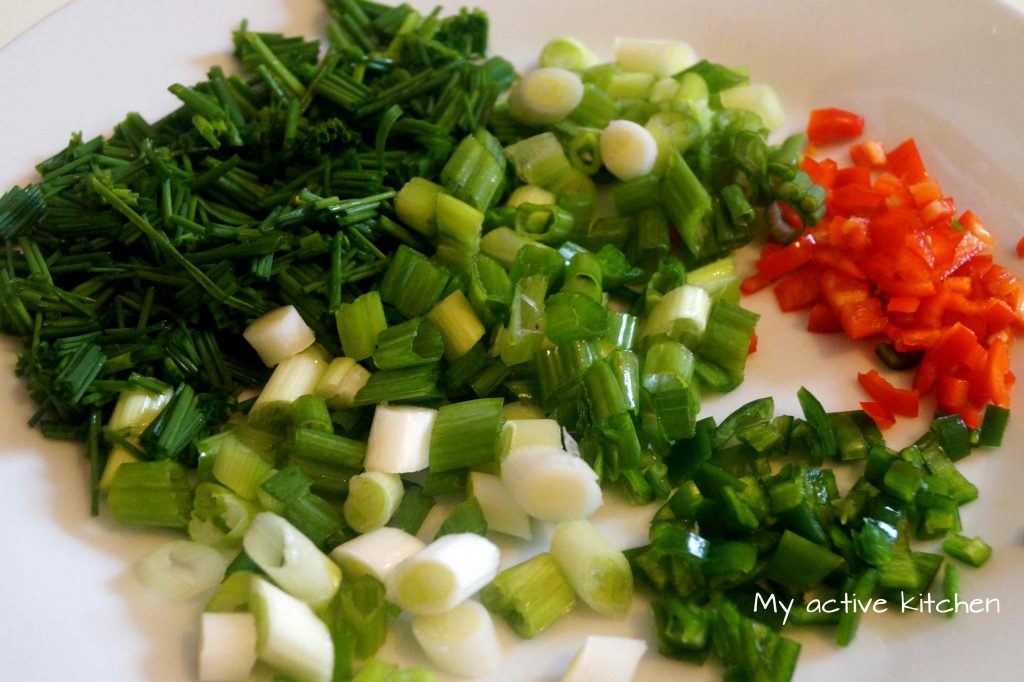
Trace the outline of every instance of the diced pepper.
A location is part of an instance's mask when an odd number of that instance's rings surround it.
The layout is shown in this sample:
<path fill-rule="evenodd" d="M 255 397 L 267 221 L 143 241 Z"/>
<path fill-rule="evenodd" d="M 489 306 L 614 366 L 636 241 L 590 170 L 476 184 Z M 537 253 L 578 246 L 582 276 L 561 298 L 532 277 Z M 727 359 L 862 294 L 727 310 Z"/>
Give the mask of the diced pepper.
<path fill-rule="evenodd" d="M 856 138 L 862 134 L 864 126 L 864 118 L 854 113 L 836 108 L 811 110 L 807 132 L 809 141 L 815 145 L 824 145 L 848 139 Z"/>

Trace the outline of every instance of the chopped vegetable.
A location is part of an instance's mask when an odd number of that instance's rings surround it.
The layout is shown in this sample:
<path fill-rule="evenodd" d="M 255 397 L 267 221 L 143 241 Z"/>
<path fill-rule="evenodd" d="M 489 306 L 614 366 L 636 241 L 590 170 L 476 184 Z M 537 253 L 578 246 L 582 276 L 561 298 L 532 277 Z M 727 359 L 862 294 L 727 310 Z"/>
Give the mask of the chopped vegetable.
<path fill-rule="evenodd" d="M 864 143 L 851 150 L 855 165 L 843 169 L 830 159 L 804 159 L 802 169 L 828 191 L 826 215 L 820 224 L 789 245 L 766 244 L 756 265 L 758 273 L 744 282 L 747 292 L 777 281 L 775 292 L 784 311 L 811 307 L 808 330 L 823 332 L 841 330 L 854 339 L 883 337 L 889 346 L 879 346 L 880 356 L 890 368 L 916 367 L 912 388 L 896 389 L 874 370 L 859 374 L 859 380 L 873 400 L 870 409 L 881 425 L 890 425 L 890 415 L 916 416 L 918 398 L 935 393 L 940 411 L 959 415 L 970 428 L 978 427 L 986 404 L 1007 407 L 1013 378 L 1009 368 L 1009 341 L 1020 326 L 1024 288 L 1019 279 L 994 262 L 989 252 L 993 237 L 970 210 L 957 215 L 953 202 L 929 176 L 912 138 L 886 152 L 880 145 Z M 812 112 L 808 135 L 819 143 L 861 133 L 862 120 L 838 109 Z"/>
<path fill-rule="evenodd" d="M 330 556 L 342 569 L 345 577 L 350 580 L 363 575 L 370 575 L 385 584 L 393 570 L 406 559 L 425 547 L 424 543 L 414 536 L 398 528 L 382 527 L 363 534 L 339 545 L 331 551 Z"/>
<path fill-rule="evenodd" d="M 628 682 L 634 678 L 635 670 L 647 648 L 645 640 L 620 637 L 590 635 L 586 639 L 561 680 L 565 682 Z"/>
<path fill-rule="evenodd" d="M 253 321 L 243 332 L 243 336 L 257 352 L 266 367 L 274 367 L 282 360 L 306 349 L 315 342 L 315 332 L 303 321 L 295 306 L 289 305 L 271 311 Z"/>
<path fill-rule="evenodd" d="M 450 610 L 464 601 L 493 579 L 498 573 L 499 550 L 493 543 L 474 533 L 457 533 L 443 536 L 401 563 L 390 575 L 387 582 L 388 598 L 404 610 L 417 615 L 437 615 Z"/>
<path fill-rule="evenodd" d="M 251 602 L 256 621 L 257 637 L 256 651 L 259 659 L 280 672 L 301 682 L 329 682 L 332 678 L 334 662 L 334 652 L 331 637 L 327 627 L 314 613 L 308 604 L 293 597 L 260 577 L 253 577 Z"/>
<path fill-rule="evenodd" d="M 257 628 L 254 616 L 250 613 L 203 613 L 201 617 L 198 673 L 200 682 L 226 682 L 247 680 L 256 661 Z"/>
<path fill-rule="evenodd" d="M 596 472 L 581 458 L 570 454 L 559 448 L 548 446 L 520 446 L 506 455 L 501 466 L 501 479 L 520 508 L 534 518 L 549 521 L 586 518 L 602 504 L 603 499 Z"/>
<path fill-rule="evenodd" d="M 221 553 L 205 544 L 183 540 L 177 540 L 166 544 L 147 556 L 136 565 L 135 574 L 140 583 L 153 591 L 170 599 L 182 601 L 193 598 L 211 589 L 220 583 L 224 576 L 226 563 Z"/>
<path fill-rule="evenodd" d="M 501 652 L 490 614 L 479 602 L 467 600 L 449 611 L 434 615 L 417 615 L 412 622 L 412 631 L 417 641 L 431 660 L 444 671 L 462 677 L 477 677 L 494 671 L 500 663 Z"/>
<path fill-rule="evenodd" d="M 633 578 L 628 562 L 622 552 L 616 549 L 585 519 L 564 521 L 556 527 L 551 543 L 551 553 L 554 560 L 575 592 L 586 604 L 599 613 L 616 616 L 622 616 L 629 607 L 633 593 Z"/>

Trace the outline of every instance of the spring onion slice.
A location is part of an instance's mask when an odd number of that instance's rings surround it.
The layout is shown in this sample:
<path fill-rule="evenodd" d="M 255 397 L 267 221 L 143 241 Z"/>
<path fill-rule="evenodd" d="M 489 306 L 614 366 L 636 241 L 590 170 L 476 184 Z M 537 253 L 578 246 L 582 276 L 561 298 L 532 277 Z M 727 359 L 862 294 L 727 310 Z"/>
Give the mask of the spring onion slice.
<path fill-rule="evenodd" d="M 257 352 L 266 367 L 273 367 L 286 358 L 304 350 L 315 342 L 315 333 L 304 321 L 296 308 L 292 304 L 273 310 L 254 320 L 243 332 L 243 336 Z"/>
<path fill-rule="evenodd" d="M 633 588 L 632 572 L 623 553 L 615 548 L 585 519 L 561 522 L 555 529 L 551 542 L 551 554 L 579 598 L 596 611 L 606 615 L 621 616 L 627 611 L 632 600 Z"/>
<path fill-rule="evenodd" d="M 516 502 L 499 477 L 482 472 L 470 471 L 467 491 L 477 499 L 488 529 L 528 540 L 532 539 L 532 532 L 529 517 Z"/>
<path fill-rule="evenodd" d="M 509 419 L 503 424 L 499 451 L 502 458 L 512 450 L 522 446 L 543 445 L 561 449 L 562 443 L 562 427 L 555 419 L 537 418 L 533 419 Z"/>
<path fill-rule="evenodd" d="M 494 259 L 507 269 L 511 267 L 520 249 L 532 241 L 518 235 L 511 227 L 502 226 L 489 231 L 481 237 L 480 248 L 482 252 Z"/>
<path fill-rule="evenodd" d="M 365 533 L 382 527 L 388 522 L 400 503 L 404 493 L 403 484 L 398 474 L 375 471 L 368 471 L 353 477 L 349 482 L 348 495 L 344 503 L 343 512 L 347 524 L 358 533 Z"/>
<path fill-rule="evenodd" d="M 634 677 L 635 670 L 648 645 L 644 640 L 621 637 L 590 635 L 586 639 L 560 682 L 630 682 Z"/>
<path fill-rule="evenodd" d="M 339 357 L 333 359 L 320 379 L 315 390 L 317 395 L 323 398 L 330 409 L 337 409 L 350 408 L 355 404 L 355 398 L 359 391 L 364 387 L 371 376 L 370 372 L 352 358 L 348 357 Z"/>
<path fill-rule="evenodd" d="M 764 126 L 770 130 L 777 130 L 785 123 L 785 116 L 781 101 L 773 88 L 765 84 L 743 84 L 721 91 L 719 95 L 722 106 L 728 109 L 743 109 L 757 114 Z"/>
<path fill-rule="evenodd" d="M 577 39 L 570 37 L 561 37 L 550 40 L 542 49 L 539 60 L 542 67 L 557 67 L 577 71 L 583 71 L 598 64 L 599 59 L 589 48 Z"/>
<path fill-rule="evenodd" d="M 249 414 L 251 420 L 258 424 L 272 424 L 286 419 L 289 407 L 294 400 L 303 395 L 314 393 L 319 382 L 327 368 L 327 363 L 323 351 L 315 345 L 283 360 L 275 366 L 273 373 L 254 403 Z"/>
<path fill-rule="evenodd" d="M 371 356 L 375 349 L 378 334 L 387 327 L 380 294 L 376 291 L 370 291 L 358 297 L 350 303 L 342 303 L 335 315 L 337 329 L 345 355 L 355 361 L 361 361 Z"/>
<path fill-rule="evenodd" d="M 466 297 L 458 288 L 439 303 L 427 314 L 427 318 L 437 325 L 444 340 L 445 352 L 449 359 L 454 360 L 465 354 L 485 335 L 486 331 Z"/>
<path fill-rule="evenodd" d="M 220 485 L 208 482 L 198 484 L 194 492 L 193 509 L 188 528 L 189 535 L 192 540 L 214 547 L 238 547 L 256 511 L 256 507 L 246 500 Z"/>
<path fill-rule="evenodd" d="M 610 122 L 601 133 L 600 144 L 600 154 L 606 169 L 620 180 L 627 181 L 649 174 L 654 168 L 658 155 L 658 145 L 650 131 L 635 122 L 621 119 Z"/>
<path fill-rule="evenodd" d="M 420 233 L 429 237 L 435 234 L 437 230 L 436 217 L 436 204 L 438 196 L 445 192 L 442 186 L 420 177 L 414 177 L 401 188 L 395 197 L 394 204 L 396 214 L 403 223 Z"/>
<path fill-rule="evenodd" d="M 285 519 L 270 512 L 261 512 L 253 520 L 243 540 L 243 545 L 248 556 L 279 586 L 293 596 L 307 603 L 314 609 L 322 609 L 333 598 L 341 581 L 341 569 L 318 549 L 312 541 Z"/>
<path fill-rule="evenodd" d="M 430 471 L 436 473 L 492 462 L 497 458 L 500 432 L 502 428 L 502 398 L 485 398 L 452 403 L 440 407 L 431 432 L 429 462 Z"/>
<path fill-rule="evenodd" d="M 363 575 L 370 575 L 385 584 L 392 571 L 406 559 L 425 547 L 424 543 L 413 535 L 398 528 L 382 527 L 363 534 L 343 543 L 330 552 L 330 557 L 341 567 L 346 579 L 353 579 Z"/>
<path fill-rule="evenodd" d="M 584 87 L 580 76 L 569 70 L 557 67 L 541 67 L 523 75 L 510 91 L 508 103 L 511 114 L 520 121 L 529 125 L 538 126 L 550 125 L 563 120 L 576 108 L 583 96 Z"/>
<path fill-rule="evenodd" d="M 223 578 L 227 563 L 219 551 L 202 543 L 185 540 L 177 540 L 164 545 L 140 561 L 135 568 L 135 575 L 141 584 L 153 591 L 173 600 L 180 601 L 191 599 L 217 586 Z"/>
<path fill-rule="evenodd" d="M 242 682 L 248 679 L 256 660 L 257 631 L 255 617 L 250 613 L 214 613 L 208 612 L 202 614 L 200 624 L 198 670 L 200 682 Z"/>
<path fill-rule="evenodd" d="M 549 552 L 541 553 L 524 562 L 503 570 L 492 582 L 481 591 L 481 600 L 488 609 L 504 618 L 520 637 L 527 639 L 532 638 L 570 611 L 575 604 L 575 594 Z"/>
<path fill-rule="evenodd" d="M 327 627 L 315 614 L 308 604 L 294 597 L 260 577 L 253 577 L 252 582 L 251 605 L 256 619 L 257 635 L 257 654 L 260 659 L 275 669 L 299 682 L 330 682 L 333 673 L 334 659 L 333 643 Z"/>
<path fill-rule="evenodd" d="M 696 52 L 687 44 L 679 41 L 619 37 L 614 42 L 613 51 L 618 64 L 623 70 L 649 73 L 662 77 L 673 76 L 685 70 L 697 62 Z"/>
<path fill-rule="evenodd" d="M 120 523 L 128 525 L 142 525 L 185 529 L 188 525 L 192 504 L 192 495 L 185 471 L 177 462 L 162 460 L 150 462 L 146 461 L 126 462 L 119 466 L 113 476 L 108 497 L 108 503 L 113 514 Z"/>
<path fill-rule="evenodd" d="M 500 557 L 498 548 L 491 541 L 472 533 L 457 533 L 443 536 L 407 559 L 392 572 L 387 581 L 388 598 L 399 607 L 416 615 L 435 615 L 450 611 L 491 581 L 497 574 Z"/>
<path fill-rule="evenodd" d="M 501 660 L 501 650 L 490 613 L 478 602 L 468 599 L 449 611 L 439 614 L 415 616 L 412 621 L 412 631 L 417 641 L 432 662 L 445 672 L 462 677 L 478 677 L 496 670 Z"/>
<path fill-rule="evenodd" d="M 365 465 L 366 471 L 378 471 L 386 473 L 409 473 L 426 469 L 429 464 L 430 443 L 432 429 L 437 416 L 437 411 L 429 408 L 400 406 L 378 405 L 375 410 L 368 439 Z"/>
<path fill-rule="evenodd" d="M 553 446 L 521 446 L 510 451 L 502 462 L 501 469 L 502 480 L 520 507 L 532 517 L 547 521 L 559 521 L 584 518 L 593 513 L 604 502 L 597 475 L 584 460 Z"/>

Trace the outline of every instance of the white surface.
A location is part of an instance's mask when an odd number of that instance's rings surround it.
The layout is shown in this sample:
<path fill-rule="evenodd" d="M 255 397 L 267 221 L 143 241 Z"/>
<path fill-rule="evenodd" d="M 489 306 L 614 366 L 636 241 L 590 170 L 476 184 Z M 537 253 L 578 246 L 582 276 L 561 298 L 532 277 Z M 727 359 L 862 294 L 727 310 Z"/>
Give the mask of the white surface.
<path fill-rule="evenodd" d="M 989 1 L 926 0 L 821 2 L 737 0 L 563 1 L 493 1 L 476 3 L 491 10 L 494 50 L 527 65 L 549 36 L 576 34 L 606 57 L 617 35 L 684 39 L 713 61 L 749 65 L 754 78 L 775 85 L 791 115 L 788 128 L 800 128 L 810 107 L 843 106 L 865 114 L 871 134 L 890 145 L 914 135 L 932 172 L 962 208 L 975 209 L 1002 238 L 997 257 L 1020 274 L 1023 268 L 1011 253 L 1024 221 L 1021 123 L 1024 118 L 1024 20 L 1007 5 Z M 199 604 L 170 605 L 140 590 L 131 575 L 132 564 L 171 536 L 137 532 L 88 515 L 86 464 L 77 446 L 46 441 L 23 425 L 33 409 L 14 375 L 14 344 L 5 339 L 0 346 L 0 467 L 6 522 L 0 529 L 0 672 L 0 678 L 41 682 L 52 680 L 170 682 L 194 679 Z M 211 63 L 230 64 L 230 31 L 246 15 L 257 29 L 311 33 L 322 12 L 317 1 L 77 0 L 0 51 L 0 187 L 32 179 L 32 165 L 64 145 L 70 130 L 104 134 L 130 109 L 154 118 L 176 106 L 165 85 L 198 81 Z M 981 489 L 981 499 L 962 510 L 966 529 L 993 544 L 994 557 L 982 571 L 962 570 L 964 591 L 973 596 L 1000 599 L 1001 612 L 947 619 L 920 614 L 868 616 L 851 648 L 838 650 L 829 632 L 797 632 L 804 645 L 796 680 L 864 681 L 1017 680 L 1024 605 L 1019 566 L 1024 562 L 1022 423 L 1018 415 L 1001 451 L 974 454 L 961 468 Z M 780 412 L 796 412 L 795 390 L 804 383 L 831 409 L 850 409 L 859 398 L 854 372 L 870 365 L 870 348 L 803 334 L 801 315 L 781 315 L 768 292 L 747 302 L 764 315 L 746 383 L 735 393 L 706 405 L 718 417 L 752 397 L 775 394 Z M 636 679 L 718 679 L 718 669 L 667 661 L 656 656 L 648 607 L 638 599 L 628 618 L 620 623 L 592 616 L 582 607 L 532 642 L 521 643 L 499 622 L 506 660 L 489 681 L 558 680 L 587 634 L 637 636 L 652 642 Z M 623 548 L 643 541 L 646 512 L 608 504 L 595 519 Z M 382 655 L 424 665 L 404 619 L 395 629 Z M 1021 380 L 1014 392 L 1015 411 L 1024 410 L 1024 364 L 1018 351 L 1013 367 Z"/>
<path fill-rule="evenodd" d="M 71 0 L 0 0 L 0 48 L 1 48 L 31 27 L 41 19 L 67 4 Z"/>

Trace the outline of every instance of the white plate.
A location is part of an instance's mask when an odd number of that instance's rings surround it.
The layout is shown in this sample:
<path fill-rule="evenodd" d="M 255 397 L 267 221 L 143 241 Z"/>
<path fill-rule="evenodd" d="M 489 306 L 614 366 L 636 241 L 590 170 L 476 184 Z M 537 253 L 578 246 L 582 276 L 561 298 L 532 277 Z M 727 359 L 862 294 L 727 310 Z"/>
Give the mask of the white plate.
<path fill-rule="evenodd" d="M 919 0 L 898 2 L 686 1 L 496 0 L 476 3 L 491 12 L 494 51 L 527 66 L 545 40 L 558 35 L 578 35 L 607 57 L 615 35 L 685 39 L 705 57 L 731 65 L 748 65 L 754 79 L 775 85 L 790 111 L 789 128 L 801 128 L 810 107 L 850 107 L 866 116 L 870 133 L 890 145 L 914 135 L 932 172 L 962 207 L 977 211 L 1001 238 L 997 259 L 1022 272 L 1012 250 L 1024 218 L 1024 181 L 1018 169 L 1024 157 L 1024 18 L 996 1 Z M 164 682 L 193 679 L 197 604 L 170 605 L 141 591 L 131 574 L 133 564 L 169 536 L 120 528 L 106 517 L 88 516 L 87 467 L 78 446 L 47 441 L 23 425 L 33 409 L 14 371 L 15 345 L 6 338 L 0 347 L 0 487 L 6 519 L 0 530 L 0 678 L 33 681 L 70 679 Z M 32 180 L 31 167 L 66 143 L 68 131 L 103 134 L 130 109 L 155 118 L 176 105 L 166 85 L 199 81 L 211 63 L 230 64 L 230 32 L 245 15 L 256 29 L 312 35 L 324 12 L 315 1 L 76 0 L 0 51 L 0 188 Z M 999 600 L 1001 612 L 945 618 L 918 614 L 866 617 L 852 647 L 841 651 L 826 633 L 796 633 L 804 645 L 797 680 L 1020 680 L 1015 654 L 1024 625 L 1024 593 L 1018 568 L 1024 558 L 1024 524 L 1021 520 L 1024 468 L 1018 460 L 1024 429 L 1015 418 L 1002 451 L 977 453 L 962 468 L 981 490 L 981 499 L 963 510 L 965 528 L 994 545 L 994 559 L 981 571 L 963 570 L 965 593 Z M 871 366 L 870 349 L 802 333 L 803 317 L 779 314 L 769 292 L 746 303 L 764 314 L 746 382 L 737 392 L 706 404 L 718 418 L 747 399 L 772 394 L 781 413 L 796 413 L 795 390 L 803 383 L 831 409 L 851 409 L 860 398 L 854 372 Z M 534 641 L 522 644 L 503 628 L 506 662 L 492 680 L 557 680 L 587 632 L 639 635 L 652 642 L 637 679 L 717 679 L 718 670 L 663 660 L 653 650 L 653 624 L 641 600 L 622 623 L 588 616 L 582 607 Z M 648 510 L 626 510 L 614 502 L 597 519 L 623 548 L 643 541 Z M 382 655 L 425 665 L 406 629 L 397 628 Z M 1017 385 L 1013 402 L 1021 409 L 1024 391 Z M 891 438 L 909 440 L 914 429 L 903 429 Z M 1024 379 L 1020 352 L 1013 368 Z"/>

